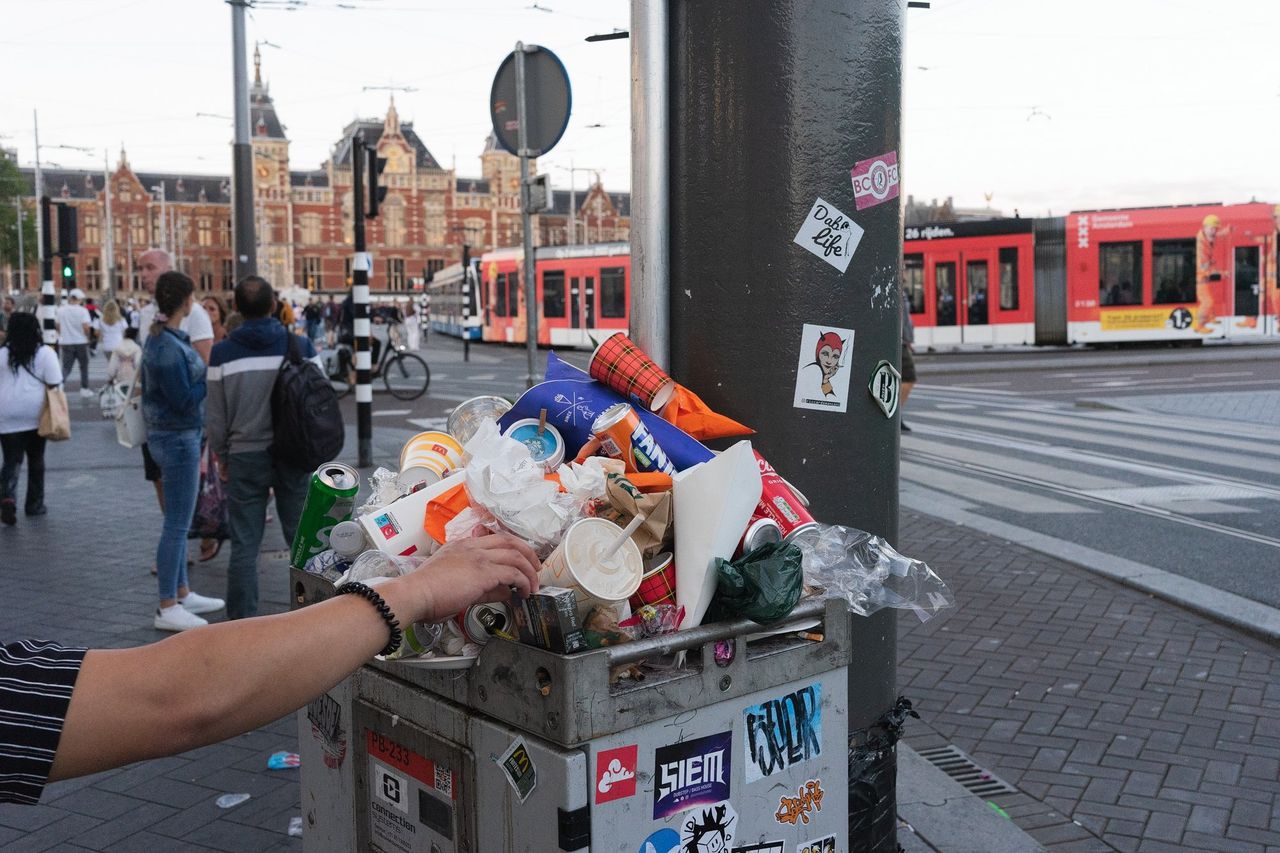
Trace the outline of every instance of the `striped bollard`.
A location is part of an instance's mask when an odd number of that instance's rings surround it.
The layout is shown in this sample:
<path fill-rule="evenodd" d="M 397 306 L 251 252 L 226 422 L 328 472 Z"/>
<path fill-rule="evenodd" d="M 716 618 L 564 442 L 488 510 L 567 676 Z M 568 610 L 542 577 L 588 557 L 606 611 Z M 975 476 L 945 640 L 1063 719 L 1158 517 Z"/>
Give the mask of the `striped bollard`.
<path fill-rule="evenodd" d="M 38 314 L 42 322 L 43 334 L 43 340 L 46 345 L 55 346 L 58 341 L 58 335 L 56 327 L 56 298 L 54 284 L 51 280 L 47 280 L 42 283 L 41 292 L 41 302 Z"/>
<path fill-rule="evenodd" d="M 365 468 L 372 465 L 372 448 L 371 444 L 372 422 L 371 348 L 370 296 L 368 280 L 372 259 L 369 252 L 358 251 L 353 256 L 353 280 L 352 295 L 354 314 L 353 330 L 355 349 L 358 454 L 358 467 Z"/>

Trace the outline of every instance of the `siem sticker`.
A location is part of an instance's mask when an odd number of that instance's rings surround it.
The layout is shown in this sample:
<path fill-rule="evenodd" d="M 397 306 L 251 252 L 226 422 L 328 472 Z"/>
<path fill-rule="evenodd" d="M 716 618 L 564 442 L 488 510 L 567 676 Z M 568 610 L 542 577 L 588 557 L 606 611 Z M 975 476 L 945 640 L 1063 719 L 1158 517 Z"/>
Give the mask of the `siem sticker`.
<path fill-rule="evenodd" d="M 653 818 L 658 820 L 699 805 L 727 800 L 730 794 L 732 731 L 725 732 L 655 749 L 654 805 Z"/>
<path fill-rule="evenodd" d="M 852 221 L 843 213 L 819 197 L 807 215 L 793 242 L 823 260 L 843 273 L 847 270 L 850 261 L 864 233 L 864 229 Z"/>
<path fill-rule="evenodd" d="M 638 745 L 632 745 L 599 752 L 596 757 L 596 785 L 595 802 L 599 804 L 633 796 L 636 792 L 636 770 L 638 759 Z"/>
<path fill-rule="evenodd" d="M 856 210 L 862 210 L 899 197 L 899 167 L 895 150 L 870 159 L 857 162 L 851 172 L 851 179 L 855 197 Z"/>
<path fill-rule="evenodd" d="M 821 811 L 821 803 L 824 795 L 820 780 L 809 780 L 799 788 L 795 797 L 784 795 L 780 797 L 780 804 L 774 818 L 777 822 L 796 826 L 799 821 L 807 825 L 810 819 L 809 815 L 813 811 Z"/>
<path fill-rule="evenodd" d="M 744 743 L 746 781 L 751 782 L 786 771 L 798 764 L 821 754 L 821 683 L 815 683 L 785 695 L 744 709 L 745 738 Z"/>

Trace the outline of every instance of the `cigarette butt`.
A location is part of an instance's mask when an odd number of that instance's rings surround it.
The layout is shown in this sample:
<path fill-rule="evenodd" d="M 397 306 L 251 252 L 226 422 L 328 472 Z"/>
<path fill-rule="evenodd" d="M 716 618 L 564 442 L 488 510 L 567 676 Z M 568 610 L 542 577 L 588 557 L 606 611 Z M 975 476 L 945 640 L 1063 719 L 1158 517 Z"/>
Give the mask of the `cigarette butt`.
<path fill-rule="evenodd" d="M 798 631 L 793 635 L 799 638 L 815 642 L 822 642 L 824 639 L 824 634 L 804 631 Z"/>

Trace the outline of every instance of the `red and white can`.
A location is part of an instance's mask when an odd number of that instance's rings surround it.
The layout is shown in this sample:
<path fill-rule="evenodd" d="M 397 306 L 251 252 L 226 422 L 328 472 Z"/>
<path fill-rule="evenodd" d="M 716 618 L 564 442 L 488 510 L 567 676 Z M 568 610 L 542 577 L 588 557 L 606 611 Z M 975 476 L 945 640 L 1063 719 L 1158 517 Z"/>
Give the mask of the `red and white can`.
<path fill-rule="evenodd" d="M 755 515 L 749 524 L 736 552 L 739 557 L 767 543 L 776 543 L 781 541 L 783 537 L 779 525 L 771 517 Z"/>
<path fill-rule="evenodd" d="M 806 508 L 806 504 L 801 498 L 758 451 L 753 451 L 758 463 L 762 480 L 762 497 L 753 514 L 752 523 L 761 518 L 771 518 L 781 531 L 783 541 L 791 541 L 800 533 L 816 528 L 817 524 Z"/>

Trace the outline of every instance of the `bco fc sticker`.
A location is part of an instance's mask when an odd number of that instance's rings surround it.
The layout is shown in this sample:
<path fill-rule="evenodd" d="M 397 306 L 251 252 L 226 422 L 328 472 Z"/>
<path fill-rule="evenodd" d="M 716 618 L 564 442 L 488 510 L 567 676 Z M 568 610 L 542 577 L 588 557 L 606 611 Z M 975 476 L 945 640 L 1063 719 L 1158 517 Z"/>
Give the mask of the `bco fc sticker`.
<path fill-rule="evenodd" d="M 866 160 L 857 162 L 851 172 L 851 179 L 855 197 L 856 209 L 861 210 L 899 197 L 899 167 L 895 150 Z"/>
<path fill-rule="evenodd" d="M 892 418 L 898 409 L 901 376 L 898 370 L 887 360 L 881 360 L 877 365 L 871 377 L 868 387 L 871 394 L 876 403 L 882 410 L 886 418 Z"/>

